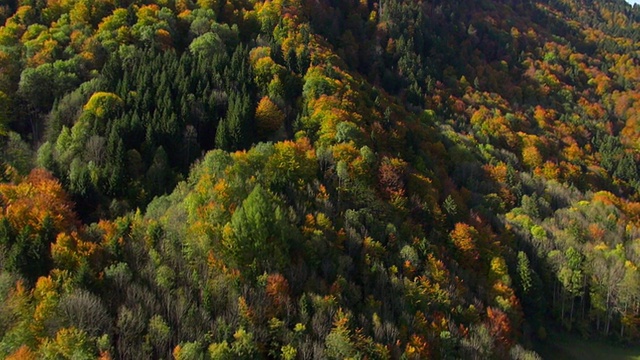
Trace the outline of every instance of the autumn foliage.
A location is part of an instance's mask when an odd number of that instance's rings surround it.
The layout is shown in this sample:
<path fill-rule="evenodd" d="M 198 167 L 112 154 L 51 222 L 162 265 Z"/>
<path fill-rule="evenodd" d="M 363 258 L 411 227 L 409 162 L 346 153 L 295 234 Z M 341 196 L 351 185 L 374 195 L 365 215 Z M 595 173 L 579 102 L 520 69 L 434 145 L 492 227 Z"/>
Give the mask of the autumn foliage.
<path fill-rule="evenodd" d="M 34 169 L 27 178 L 16 184 L 8 183 L 0 184 L 0 204 L 2 208 L 2 218 L 7 219 L 14 229 L 22 229 L 29 227 L 36 231 L 40 230 L 47 219 L 57 232 L 67 231 L 74 228 L 77 224 L 77 219 L 73 211 L 73 204 L 68 198 L 60 182 L 47 171 L 40 169 Z"/>
<path fill-rule="evenodd" d="M 526 345 L 543 343 L 550 328 L 634 345 L 640 337 L 640 70 L 637 57 L 640 9 L 619 1 L 474 1 L 127 0 L 20 0 L 0 3 L 0 358 L 253 359 L 538 358 Z"/>

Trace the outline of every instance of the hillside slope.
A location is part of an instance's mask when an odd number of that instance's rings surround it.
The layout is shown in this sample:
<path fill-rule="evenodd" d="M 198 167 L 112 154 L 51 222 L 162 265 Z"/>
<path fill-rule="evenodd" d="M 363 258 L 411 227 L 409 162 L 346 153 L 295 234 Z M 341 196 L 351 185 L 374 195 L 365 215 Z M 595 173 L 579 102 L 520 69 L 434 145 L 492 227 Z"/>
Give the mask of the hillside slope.
<path fill-rule="evenodd" d="M 640 179 L 638 175 L 640 103 L 640 10 L 622 1 L 443 1 L 161 0 L 19 0 L 0 7 L 0 124 L 3 176 L 0 193 L 0 358 L 148 358 L 209 359 L 302 358 L 538 358 L 530 349 L 533 341 L 544 341 L 549 328 L 630 343 L 640 338 Z"/>

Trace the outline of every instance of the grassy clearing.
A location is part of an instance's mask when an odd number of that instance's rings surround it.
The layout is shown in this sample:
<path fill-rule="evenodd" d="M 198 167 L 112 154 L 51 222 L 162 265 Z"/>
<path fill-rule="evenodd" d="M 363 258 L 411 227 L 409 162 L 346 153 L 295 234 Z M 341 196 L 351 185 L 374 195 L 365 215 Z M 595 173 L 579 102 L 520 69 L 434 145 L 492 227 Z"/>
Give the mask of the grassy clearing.
<path fill-rule="evenodd" d="M 588 340 L 575 335 L 561 334 L 553 334 L 543 343 L 538 344 L 535 349 L 544 359 L 571 360 L 600 360 L 604 359 L 611 360 L 640 360 L 640 346 L 628 346 L 616 345 L 598 340 Z"/>

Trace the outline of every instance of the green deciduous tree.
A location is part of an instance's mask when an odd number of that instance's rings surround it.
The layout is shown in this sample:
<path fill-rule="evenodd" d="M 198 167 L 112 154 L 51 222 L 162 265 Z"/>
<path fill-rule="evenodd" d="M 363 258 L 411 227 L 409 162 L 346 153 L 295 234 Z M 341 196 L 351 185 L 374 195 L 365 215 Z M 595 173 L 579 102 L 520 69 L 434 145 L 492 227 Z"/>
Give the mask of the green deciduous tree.
<path fill-rule="evenodd" d="M 257 185 L 234 213 L 229 224 L 225 227 L 225 236 L 223 241 L 224 249 L 239 269 L 247 269 L 247 275 L 254 276 L 269 270 L 277 270 L 287 263 L 289 246 L 287 236 L 287 227 L 282 209 L 274 198 L 262 186 Z"/>

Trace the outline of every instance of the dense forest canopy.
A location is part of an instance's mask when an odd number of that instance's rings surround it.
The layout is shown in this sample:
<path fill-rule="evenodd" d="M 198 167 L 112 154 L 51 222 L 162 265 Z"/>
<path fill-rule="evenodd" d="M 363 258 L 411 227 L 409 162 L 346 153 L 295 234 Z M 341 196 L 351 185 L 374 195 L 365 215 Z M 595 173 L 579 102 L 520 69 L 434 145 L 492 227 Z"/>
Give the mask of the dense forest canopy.
<path fill-rule="evenodd" d="M 0 357 L 11 359 L 132 359 L 155 358 L 197 359 L 492 358 L 537 359 L 533 343 L 544 343 L 551 330 L 627 343 L 640 340 L 640 8 L 619 0 L 483 0 L 479 1 L 349 0 L 11 0 L 0 5 Z"/>

